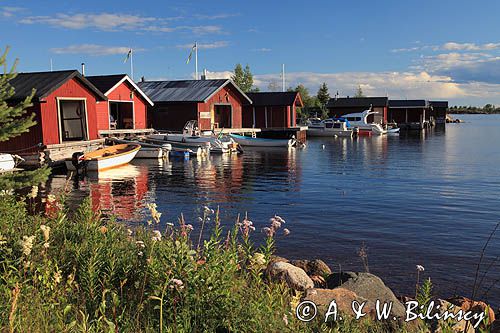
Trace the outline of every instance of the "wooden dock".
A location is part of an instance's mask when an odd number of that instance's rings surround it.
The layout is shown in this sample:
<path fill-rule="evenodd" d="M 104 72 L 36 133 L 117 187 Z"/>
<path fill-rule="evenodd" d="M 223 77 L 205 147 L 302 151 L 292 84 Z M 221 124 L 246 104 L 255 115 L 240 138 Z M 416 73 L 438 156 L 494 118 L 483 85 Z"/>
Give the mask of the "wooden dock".
<path fill-rule="evenodd" d="M 147 128 L 149 129 L 126 129 L 104 130 L 100 130 L 98 135 L 102 138 L 110 137 L 114 137 L 121 138 L 129 136 L 141 136 L 150 134 L 155 132 L 156 131 L 152 128 Z"/>

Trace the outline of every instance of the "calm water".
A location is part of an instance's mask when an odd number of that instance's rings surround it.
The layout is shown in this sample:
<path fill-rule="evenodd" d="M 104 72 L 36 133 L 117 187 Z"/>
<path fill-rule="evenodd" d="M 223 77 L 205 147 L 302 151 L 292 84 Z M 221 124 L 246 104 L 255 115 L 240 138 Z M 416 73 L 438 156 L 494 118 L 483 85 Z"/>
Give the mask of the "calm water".
<path fill-rule="evenodd" d="M 247 212 L 259 231 L 275 213 L 285 218 L 292 233 L 287 237 L 279 239 L 277 254 L 290 258 L 322 258 L 335 270 L 363 270 L 361 261 L 356 254 L 363 242 L 367 246 L 370 271 L 378 275 L 398 293 L 414 294 L 415 264 L 425 266 L 425 277 L 431 277 L 440 296 L 450 296 L 455 293 L 470 296 L 476 266 L 481 249 L 500 217 L 500 116 L 459 116 L 467 123 L 447 125 L 446 129 L 392 136 L 351 139 L 342 138 L 310 139 L 304 150 L 269 149 L 265 150 L 247 150 L 240 156 L 213 156 L 203 159 L 173 159 L 169 162 L 135 161 L 131 165 L 88 178 L 75 185 L 74 199 L 91 194 L 94 202 L 100 204 L 102 209 L 115 211 L 132 223 L 143 223 L 147 217 L 145 203 L 156 201 L 164 223 L 176 221 L 181 212 L 195 227 L 204 205 L 221 208 L 224 224 L 232 224 L 238 215 Z M 500 284 L 494 281 L 500 277 L 500 262 L 495 262 L 484 282 L 482 292 L 491 287 L 487 298 L 495 305 L 500 305 Z M 500 254 L 500 230 L 488 247 L 484 268 Z M 64 182 L 64 177 L 53 177 L 52 188 L 60 188 Z"/>

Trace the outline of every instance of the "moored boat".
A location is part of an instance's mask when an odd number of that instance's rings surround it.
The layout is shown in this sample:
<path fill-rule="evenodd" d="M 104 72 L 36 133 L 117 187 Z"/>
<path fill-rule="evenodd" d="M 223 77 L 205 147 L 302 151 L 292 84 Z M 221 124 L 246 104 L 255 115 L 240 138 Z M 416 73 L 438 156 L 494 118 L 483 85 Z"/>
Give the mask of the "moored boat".
<path fill-rule="evenodd" d="M 263 147 L 290 147 L 296 144 L 296 139 L 278 139 L 260 138 L 256 138 L 245 136 L 238 135 L 234 134 L 230 134 L 231 138 L 232 138 L 240 145 L 244 146 Z"/>
<path fill-rule="evenodd" d="M 354 113 L 343 115 L 342 117 L 349 121 L 351 127 L 359 129 L 361 136 L 363 131 L 369 131 L 373 134 L 381 135 L 382 134 L 386 134 L 387 130 L 384 129 L 381 124 L 375 123 L 368 123 L 367 119 L 369 115 L 378 113 L 371 110 L 366 110 L 359 113 Z"/>
<path fill-rule="evenodd" d="M 117 144 L 119 145 L 110 146 L 87 153 L 75 153 L 72 158 L 64 160 L 68 170 L 73 171 L 82 168 L 91 171 L 97 171 L 109 169 L 129 163 L 137 154 L 141 147 L 139 144 Z"/>
<path fill-rule="evenodd" d="M 313 137 L 332 137 L 336 136 L 343 137 L 353 137 L 353 130 L 349 126 L 349 122 L 338 119 L 331 118 L 325 120 L 313 119 L 309 120 L 306 124 L 308 127 L 307 131 L 307 135 Z"/>
<path fill-rule="evenodd" d="M 110 138 L 108 140 L 114 143 L 119 144 L 140 144 L 141 148 L 135 157 L 137 159 L 157 159 L 168 158 L 169 153 L 172 149 L 171 145 L 167 143 L 157 144 L 143 142 L 139 140 L 132 140 L 124 139 Z"/>
<path fill-rule="evenodd" d="M 22 158 L 16 155 L 13 155 L 4 153 L 0 153 L 0 172 L 9 171 L 10 171 L 14 170 L 19 163 L 24 160 Z"/>

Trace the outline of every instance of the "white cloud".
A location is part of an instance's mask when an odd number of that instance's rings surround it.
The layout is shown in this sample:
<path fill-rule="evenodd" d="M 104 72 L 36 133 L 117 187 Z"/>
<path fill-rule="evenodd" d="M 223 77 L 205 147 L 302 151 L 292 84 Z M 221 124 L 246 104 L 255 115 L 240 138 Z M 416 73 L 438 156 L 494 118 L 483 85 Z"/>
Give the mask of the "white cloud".
<path fill-rule="evenodd" d="M 440 45 L 421 45 L 412 47 L 392 49 L 391 52 L 408 52 L 428 50 L 437 51 L 487 51 L 496 50 L 500 49 L 500 43 L 484 43 L 486 44 L 467 43 L 447 42 Z"/>
<path fill-rule="evenodd" d="M 270 48 L 266 48 L 265 47 L 261 48 L 253 49 L 253 51 L 260 52 L 270 52 L 273 50 Z"/>
<path fill-rule="evenodd" d="M 21 7 L 17 7 L 3 6 L 5 7 L 0 7 L 0 17 L 3 17 L 8 18 L 14 16 L 15 14 L 24 10 L 25 9 Z"/>
<path fill-rule="evenodd" d="M 225 19 L 227 18 L 239 16 L 239 14 L 233 13 L 234 14 L 226 13 L 221 13 L 223 14 L 206 15 L 202 15 L 200 14 L 194 15 L 195 18 L 203 20 L 212 20 Z"/>
<path fill-rule="evenodd" d="M 51 48 L 50 51 L 56 54 L 82 54 L 94 56 L 101 56 L 121 54 L 125 55 L 129 52 L 129 47 L 121 46 L 109 46 L 93 44 L 81 44 L 79 45 L 72 45 L 67 47 L 55 48 Z M 145 49 L 136 48 L 138 49 L 133 48 L 134 52 L 142 51 Z"/>
<path fill-rule="evenodd" d="M 197 43 L 198 50 L 199 49 L 214 49 L 226 47 L 230 44 L 226 41 L 215 41 L 217 42 L 207 43 Z M 177 45 L 176 47 L 182 49 L 190 49 L 192 48 L 194 44 L 190 43 L 188 44 Z"/>
<path fill-rule="evenodd" d="M 19 22 L 23 24 L 44 24 L 57 27 L 76 30 L 87 29 L 95 29 L 103 31 L 144 31 L 168 33 L 178 31 L 189 31 L 197 35 L 212 34 L 223 34 L 222 27 L 216 25 L 178 26 L 171 26 L 166 23 L 178 20 L 179 17 L 166 18 L 160 17 L 150 17 L 135 15 L 107 13 L 92 14 L 84 13 L 70 14 L 58 13 L 53 16 L 31 16 L 23 18 Z"/>

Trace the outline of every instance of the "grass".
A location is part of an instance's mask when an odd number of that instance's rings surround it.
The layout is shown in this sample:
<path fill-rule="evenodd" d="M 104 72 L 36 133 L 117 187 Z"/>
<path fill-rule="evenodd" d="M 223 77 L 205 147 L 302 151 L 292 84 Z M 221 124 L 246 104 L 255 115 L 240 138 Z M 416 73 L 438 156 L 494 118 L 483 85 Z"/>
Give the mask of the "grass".
<path fill-rule="evenodd" d="M 0 199 L 0 332 L 388 332 L 388 324 L 365 321 L 360 323 L 349 319 L 340 324 L 302 323 L 294 317 L 295 306 L 300 296 L 281 283 L 268 282 L 263 275 L 263 270 L 274 248 L 273 238 L 275 230 L 271 230 L 266 244 L 256 249 L 251 241 L 252 223 L 246 219 L 237 222 L 231 230 L 223 231 L 219 224 L 218 212 L 205 211 L 201 226 L 212 222 L 210 238 L 193 244 L 189 234 L 192 229 L 181 217 L 176 226 L 170 225 L 160 232 L 156 231 L 161 215 L 151 205 L 152 219 L 149 227 L 130 230 L 111 219 L 104 219 L 90 208 L 89 201 L 85 201 L 77 211 L 71 212 L 65 208 L 63 199 L 49 197 L 43 213 L 29 214 L 35 204 L 30 197 L 18 197 L 4 192 Z M 404 328 L 391 326 L 392 331 L 404 331 Z"/>

